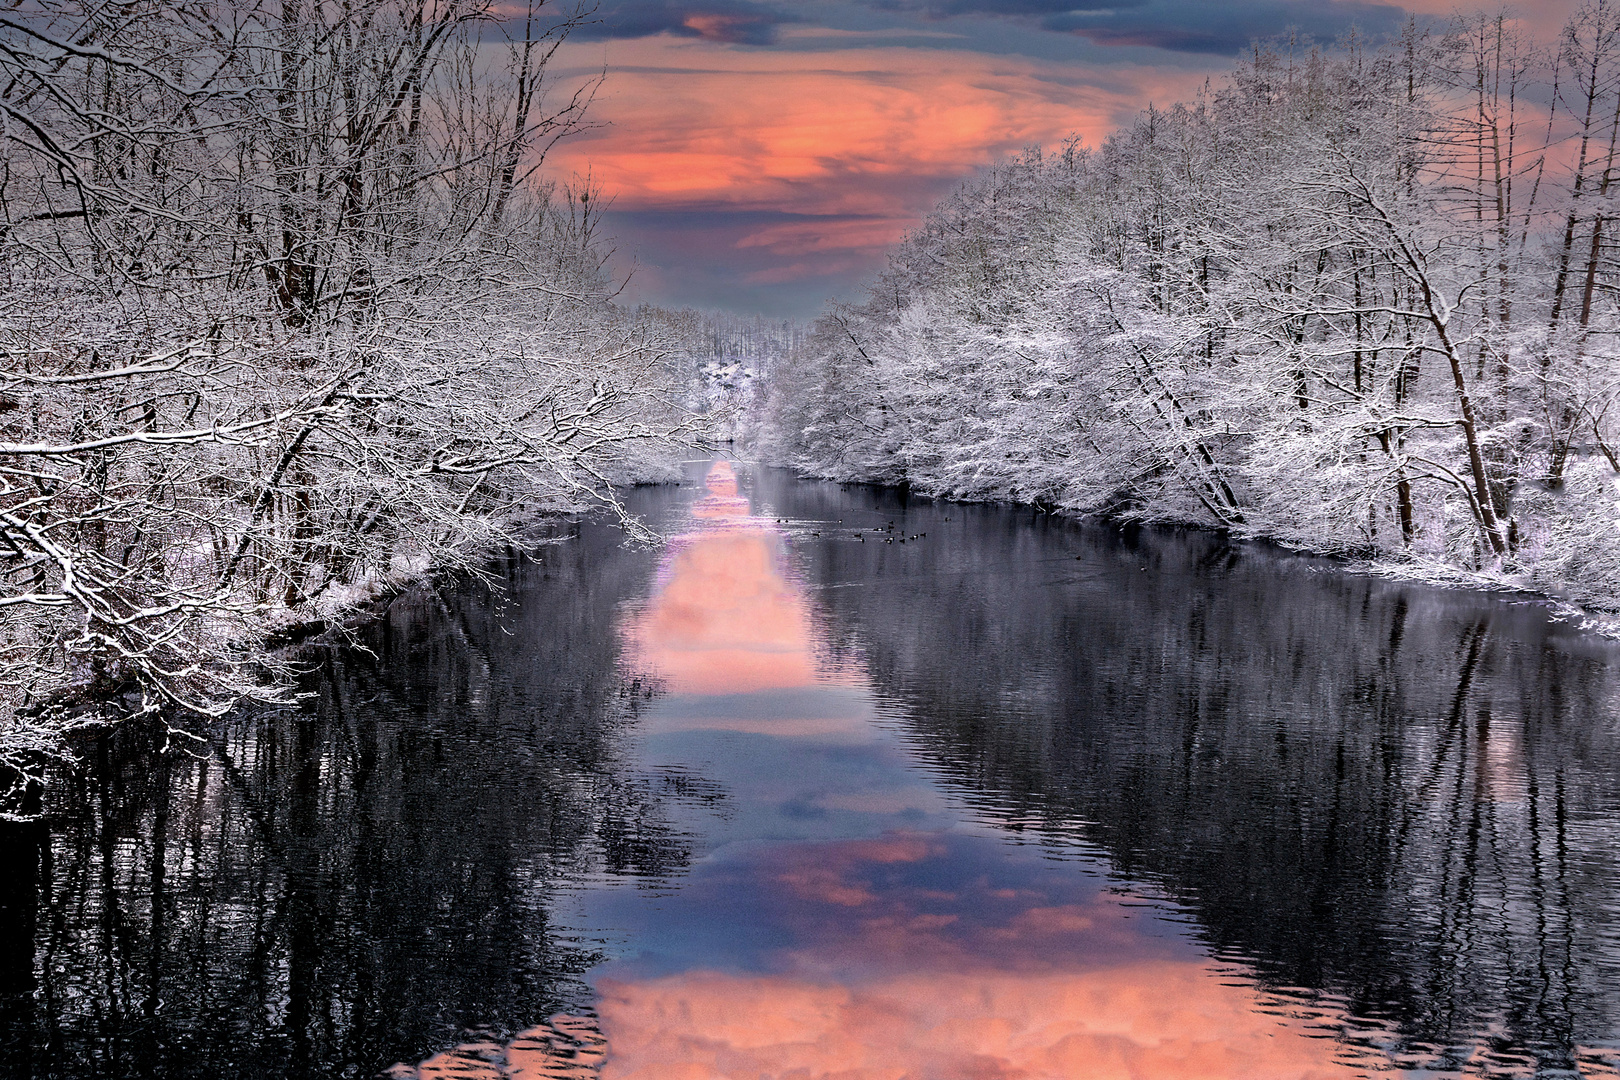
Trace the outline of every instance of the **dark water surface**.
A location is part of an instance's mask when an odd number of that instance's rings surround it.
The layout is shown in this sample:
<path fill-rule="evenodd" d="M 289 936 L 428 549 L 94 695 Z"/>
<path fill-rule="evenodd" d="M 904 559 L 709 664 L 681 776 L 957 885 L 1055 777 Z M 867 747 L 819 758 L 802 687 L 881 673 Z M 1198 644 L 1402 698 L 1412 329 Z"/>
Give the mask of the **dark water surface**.
<path fill-rule="evenodd" d="M 958 506 L 745 471 L 741 489 L 689 484 L 633 492 L 633 506 L 672 538 L 663 550 L 632 549 L 604 524 L 498 568 L 499 586 L 413 594 L 396 602 L 362 648 L 322 653 L 309 708 L 245 717 L 184 754 L 127 731 L 62 792 L 46 826 L 0 834 L 0 1077 L 451 1077 L 864 1080 L 1620 1076 L 1620 648 L 1560 625 L 1535 605 L 1348 576 L 1321 562 L 1194 533 L 1112 531 L 1008 509 Z"/>

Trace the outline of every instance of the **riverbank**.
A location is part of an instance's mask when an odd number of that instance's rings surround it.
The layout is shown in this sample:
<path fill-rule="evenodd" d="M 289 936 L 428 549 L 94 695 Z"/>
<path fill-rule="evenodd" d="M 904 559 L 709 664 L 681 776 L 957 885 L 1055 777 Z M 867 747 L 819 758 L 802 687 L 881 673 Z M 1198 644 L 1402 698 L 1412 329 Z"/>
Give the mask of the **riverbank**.
<path fill-rule="evenodd" d="M 209 700 L 205 709 L 171 699 L 153 700 L 150 689 L 134 678 L 96 680 L 94 667 L 83 665 L 80 678 L 33 688 L 34 699 L 14 711 L 0 731 L 0 822 L 31 822 L 42 812 L 42 794 L 113 731 L 132 723 L 161 743 L 201 740 L 203 726 L 218 722 L 243 705 L 274 706 L 292 704 L 303 650 L 334 644 L 355 644 L 399 599 L 415 590 L 460 587 L 468 581 L 493 582 L 497 565 L 520 557 L 538 557 L 539 551 L 574 538 L 593 507 L 580 502 L 569 510 L 536 512 L 466 536 L 461 544 L 437 544 L 430 554 L 399 552 L 351 582 L 329 582 L 291 604 L 285 596 L 273 596 L 255 607 L 254 618 L 210 627 L 224 634 L 207 641 L 191 657 L 195 664 L 219 663 L 210 677 L 230 676 L 228 692 Z M 673 455 L 667 460 L 647 458 L 621 487 L 673 483 L 680 477 Z M 649 541 L 653 538 L 614 496 L 594 503 L 594 512 L 616 520 L 625 533 Z"/>
<path fill-rule="evenodd" d="M 1620 366 L 1609 267 L 1592 255 L 1584 269 L 1586 304 L 1568 303 L 1583 229 L 1597 228 L 1558 208 L 1588 181 L 1549 160 L 1536 207 L 1505 212 L 1520 222 L 1512 252 L 1457 188 L 1459 163 L 1422 132 L 1468 130 L 1480 101 L 1453 95 L 1443 49 L 1424 58 L 1357 45 L 1321 51 L 1309 74 L 1261 48 L 1195 102 L 1147 110 L 1091 148 L 1072 141 L 1053 153 L 1032 148 L 967 180 L 896 246 L 863 295 L 829 307 L 791 356 L 767 373 L 755 412 L 771 458 L 815 477 L 897 483 L 950 498 L 1008 500 L 1135 521 L 1196 525 L 1373 563 L 1384 573 L 1534 591 L 1591 612 L 1620 612 Z M 1412 77 L 1368 81 L 1369 69 Z"/>
<path fill-rule="evenodd" d="M 963 498 L 910 483 L 841 476 L 831 471 L 776 464 L 801 478 L 867 486 L 965 505 L 1006 505 L 1124 528 L 1139 525 L 1193 529 L 1217 533 L 1239 541 L 1256 542 L 1335 562 L 1346 573 L 1435 586 L 1441 588 L 1492 593 L 1510 602 L 1530 602 L 1545 608 L 1554 618 L 1603 637 L 1620 640 L 1620 595 L 1593 596 L 1578 583 L 1560 579 L 1549 566 L 1467 568 L 1416 553 L 1398 557 L 1316 547 L 1296 536 L 1277 536 L 1213 524 L 1207 520 L 1123 515 L 1063 506 L 1041 499 L 1022 499 L 1009 492 L 994 498 Z M 1599 552 L 1620 564 L 1620 478 L 1613 480 L 1616 500 L 1613 544 Z"/>

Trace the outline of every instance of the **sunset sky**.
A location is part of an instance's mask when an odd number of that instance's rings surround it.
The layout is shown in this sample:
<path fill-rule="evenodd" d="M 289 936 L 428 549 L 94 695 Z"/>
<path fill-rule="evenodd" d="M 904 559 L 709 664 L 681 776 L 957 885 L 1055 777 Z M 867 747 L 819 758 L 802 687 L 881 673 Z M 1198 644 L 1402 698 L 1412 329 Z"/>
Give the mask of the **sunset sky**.
<path fill-rule="evenodd" d="M 576 32 L 557 59 L 562 83 L 607 70 L 591 115 L 596 128 L 556 147 L 547 164 L 562 177 L 588 171 L 613 200 L 609 219 L 621 272 L 635 267 L 627 299 L 780 316 L 813 316 L 829 297 L 855 297 L 861 281 L 882 265 L 883 251 L 957 183 L 988 163 L 1031 144 L 1054 146 L 1073 133 L 1092 145 L 1151 102 L 1162 105 L 1191 97 L 1207 77 L 1218 81 L 1252 39 L 1288 33 L 1328 43 L 1354 24 L 1374 38 L 1397 29 L 1409 13 L 1438 20 L 1455 11 L 1498 10 L 1479 0 L 1408 0 L 1404 6 L 1368 0 L 953 0 L 601 0 L 596 22 Z M 1551 39 L 1577 0 L 1534 0 L 1515 9 L 1541 40 Z"/>

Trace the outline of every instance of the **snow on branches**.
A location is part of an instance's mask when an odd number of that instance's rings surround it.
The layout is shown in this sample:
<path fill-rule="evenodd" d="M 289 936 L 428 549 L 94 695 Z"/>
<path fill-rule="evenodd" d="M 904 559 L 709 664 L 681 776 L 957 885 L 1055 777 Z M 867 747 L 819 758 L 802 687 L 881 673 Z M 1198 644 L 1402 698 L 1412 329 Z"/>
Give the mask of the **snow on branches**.
<path fill-rule="evenodd" d="M 276 627 L 329 614 L 377 579 L 470 560 L 488 545 L 512 540 L 539 515 L 612 499 L 610 485 L 658 469 L 687 421 L 660 329 L 612 304 L 592 188 L 560 189 L 534 174 L 549 144 L 579 128 L 594 85 L 553 87 L 546 60 L 587 11 L 534 2 L 525 12 L 479 0 L 294 0 L 271 7 L 218 2 L 30 0 L 0 18 L 0 501 L 0 773 L 23 778 L 71 717 L 134 712 L 219 714 L 244 697 L 275 698 L 283 687 L 258 647 Z"/>
<path fill-rule="evenodd" d="M 1353 38 L 1336 48 L 1295 52 L 1257 45 L 1223 85 L 1171 110 L 1150 109 L 1098 146 L 1029 151 L 962 187 L 897 248 L 864 302 L 828 312 L 791 359 L 767 378 L 768 452 L 814 475 L 894 482 L 957 498 L 1007 498 L 1134 519 L 1199 523 L 1322 550 L 1457 568 L 1610 608 L 1620 607 L 1620 550 L 1606 480 L 1620 470 L 1620 264 L 1611 217 L 1620 125 L 1620 13 L 1606 0 L 1592 0 L 1553 43 L 1538 43 L 1508 19 L 1473 15 L 1436 34 L 1413 25 L 1379 49 Z"/>

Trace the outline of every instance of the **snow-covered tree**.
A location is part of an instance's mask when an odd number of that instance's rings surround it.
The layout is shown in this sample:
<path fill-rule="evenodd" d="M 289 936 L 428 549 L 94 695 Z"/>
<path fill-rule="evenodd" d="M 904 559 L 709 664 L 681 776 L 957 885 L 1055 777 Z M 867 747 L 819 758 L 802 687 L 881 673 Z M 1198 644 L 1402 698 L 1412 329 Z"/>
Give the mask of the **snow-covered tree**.
<path fill-rule="evenodd" d="M 102 701 L 105 715 L 181 708 L 216 714 L 244 695 L 273 696 L 255 648 L 276 627 L 328 615 L 379 578 L 470 560 L 486 544 L 512 539 L 538 515 L 611 498 L 610 483 L 655 472 L 684 416 L 666 333 L 612 303 L 593 187 L 561 188 L 536 174 L 548 145 L 581 126 L 593 85 L 555 88 L 546 63 L 584 10 L 466 0 L 296 0 L 255 6 L 209 0 L 37 0 L 0 15 L 0 562 L 0 752 L 16 773 L 53 739 L 74 699 Z"/>
<path fill-rule="evenodd" d="M 1594 604 L 1620 605 L 1616 531 L 1604 477 L 1616 473 L 1620 265 L 1607 235 L 1620 106 L 1620 15 L 1608 0 L 1590 0 L 1555 41 L 1537 43 L 1511 18 L 1475 14 L 1435 33 L 1414 22 L 1378 48 L 1353 34 L 1332 49 L 1256 45 L 1223 84 L 1171 109 L 1151 108 L 1097 147 L 1027 152 L 961 187 L 900 245 L 862 303 L 828 313 L 802 354 L 770 381 L 765 412 L 774 425 L 771 453 L 816 475 L 904 482 L 948 496 L 1015 499 L 1137 519 L 1200 523 L 1325 550 L 1437 562 L 1568 591 Z"/>

